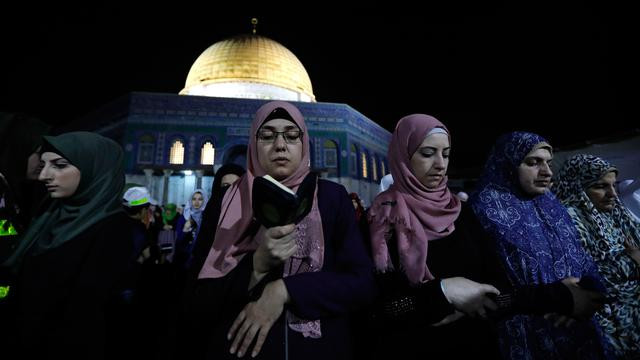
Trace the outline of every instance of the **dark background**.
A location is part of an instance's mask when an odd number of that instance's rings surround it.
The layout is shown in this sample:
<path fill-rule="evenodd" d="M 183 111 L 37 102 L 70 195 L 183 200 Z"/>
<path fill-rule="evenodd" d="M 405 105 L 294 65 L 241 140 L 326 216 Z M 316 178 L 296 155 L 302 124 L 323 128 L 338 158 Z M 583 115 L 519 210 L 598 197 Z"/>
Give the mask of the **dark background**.
<path fill-rule="evenodd" d="M 561 148 L 600 138 L 619 135 L 640 127 L 637 114 L 638 52 L 637 22 L 629 8 L 595 2 L 559 1 L 551 3 L 512 2 L 466 6 L 407 8 L 403 10 L 364 8 L 356 12 L 320 2 L 304 5 L 310 9 L 255 9 L 249 5 L 233 9 L 212 6 L 146 7 L 95 5 L 90 9 L 29 4 L 2 10 L 0 32 L 2 50 L 0 72 L 0 111 L 19 111 L 33 114 L 58 127 L 130 91 L 177 93 L 182 89 L 191 65 L 208 46 L 227 37 L 250 32 L 252 16 L 259 18 L 258 33 L 281 43 L 298 57 L 309 73 L 317 101 L 346 103 L 392 132 L 398 118 L 414 112 L 433 114 L 446 124 L 453 134 L 453 169 L 479 166 L 498 134 L 513 130 L 537 131 Z"/>

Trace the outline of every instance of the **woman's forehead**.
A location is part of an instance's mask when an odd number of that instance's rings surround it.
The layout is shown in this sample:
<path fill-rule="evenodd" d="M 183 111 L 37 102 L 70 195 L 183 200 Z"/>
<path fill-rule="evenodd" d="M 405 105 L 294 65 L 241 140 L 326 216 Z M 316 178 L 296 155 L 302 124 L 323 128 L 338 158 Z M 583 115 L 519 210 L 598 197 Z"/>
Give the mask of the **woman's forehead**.
<path fill-rule="evenodd" d="M 48 152 L 48 151 L 41 154 L 41 159 L 44 160 L 51 161 L 60 159 L 64 159 L 64 157 L 54 152 Z"/>
<path fill-rule="evenodd" d="M 276 129 L 276 130 L 281 129 L 285 129 L 295 127 L 293 128 L 298 128 L 297 124 L 287 119 L 276 118 L 268 121 L 263 124 L 262 124 L 261 128 L 265 128 L 266 127 Z"/>
<path fill-rule="evenodd" d="M 426 136 L 422 143 L 421 142 L 421 147 L 428 146 L 449 146 L 449 138 L 447 134 L 443 133 L 434 133 Z"/>
<path fill-rule="evenodd" d="M 536 146 L 532 151 L 527 154 L 525 158 L 535 157 L 538 158 L 551 158 L 552 156 L 551 150 L 548 146 Z"/>

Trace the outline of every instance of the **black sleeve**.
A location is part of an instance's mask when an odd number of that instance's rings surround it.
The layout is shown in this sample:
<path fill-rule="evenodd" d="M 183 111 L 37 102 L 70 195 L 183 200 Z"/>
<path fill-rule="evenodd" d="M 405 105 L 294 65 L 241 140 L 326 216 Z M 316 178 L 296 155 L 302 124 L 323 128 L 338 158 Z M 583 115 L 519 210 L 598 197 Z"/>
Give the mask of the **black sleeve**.
<path fill-rule="evenodd" d="M 569 315 L 573 312 L 573 300 L 570 290 L 559 281 L 547 284 L 513 285 L 508 278 L 502 262 L 494 250 L 493 241 L 484 230 L 473 213 L 473 211 L 466 212 L 465 223 L 480 242 L 484 267 L 484 277 L 483 281 L 494 285 L 501 291 L 501 295 L 494 297 L 499 308 L 495 316 L 519 314 L 531 314 L 542 315 L 548 313 L 557 313 Z"/>
<path fill-rule="evenodd" d="M 548 284 L 539 284 L 514 287 L 511 292 L 503 293 L 495 298 L 496 302 L 499 307 L 498 311 L 493 315 L 496 317 L 507 316 L 517 314 L 528 314 L 543 315 L 549 313 L 557 313 L 565 315 L 571 315 L 573 311 L 573 298 L 569 289 L 559 281 Z"/>
<path fill-rule="evenodd" d="M 449 303 L 444 294 L 440 285 L 441 279 L 435 279 L 427 282 L 417 287 L 410 286 L 404 274 L 396 271 L 392 271 L 376 275 L 376 279 L 381 295 L 375 306 L 375 316 L 386 322 L 390 322 L 431 324 L 436 323 L 454 312 L 454 307 Z"/>
<path fill-rule="evenodd" d="M 447 300 L 440 285 L 440 279 L 435 279 L 413 287 L 402 271 L 387 271 L 389 272 L 376 274 L 376 281 L 381 294 L 375 306 L 376 316 L 388 321 L 412 322 L 429 324 L 438 322 L 448 315 L 454 312 L 454 308 Z M 391 259 L 395 269 L 399 268 L 399 262 L 395 234 L 392 230 L 388 243 Z"/>

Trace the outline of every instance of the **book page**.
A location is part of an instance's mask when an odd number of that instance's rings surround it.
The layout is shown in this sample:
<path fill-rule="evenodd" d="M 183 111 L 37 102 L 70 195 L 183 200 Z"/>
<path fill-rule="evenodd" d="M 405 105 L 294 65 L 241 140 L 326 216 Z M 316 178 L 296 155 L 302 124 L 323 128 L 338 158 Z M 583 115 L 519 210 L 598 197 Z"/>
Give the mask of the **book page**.
<path fill-rule="evenodd" d="M 273 178 L 269 175 L 264 175 L 263 178 L 267 180 L 268 180 L 276 185 L 280 188 L 289 193 L 295 196 L 296 194 L 289 188 L 279 182 Z"/>

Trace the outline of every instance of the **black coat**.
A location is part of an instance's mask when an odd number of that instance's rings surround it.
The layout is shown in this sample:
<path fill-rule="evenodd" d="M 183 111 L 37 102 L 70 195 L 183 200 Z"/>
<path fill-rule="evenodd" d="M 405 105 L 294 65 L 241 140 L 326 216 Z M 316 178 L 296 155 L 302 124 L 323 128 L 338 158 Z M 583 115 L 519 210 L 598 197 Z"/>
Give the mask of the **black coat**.
<path fill-rule="evenodd" d="M 290 359 L 348 359 L 352 357 L 352 347 L 350 315 L 356 310 L 370 303 L 374 296 L 373 266 L 366 252 L 356 221 L 350 199 L 341 185 L 325 180 L 318 180 L 318 205 L 322 220 L 324 239 L 324 260 L 322 271 L 301 273 L 283 278 L 292 301 L 285 309 L 304 319 L 321 319 L 322 337 L 318 339 L 307 338 L 286 326 L 283 315 L 273 324 L 258 359 L 283 359 L 286 347 Z M 196 279 L 212 245 L 220 211 L 220 200 L 211 199 L 205 214 L 194 253 L 193 267 L 187 287 L 187 316 L 185 326 L 177 331 L 184 336 L 177 358 L 192 358 L 231 359 L 237 357 L 228 353 L 231 342 L 226 339 L 226 335 L 234 319 L 249 301 L 254 301 L 259 294 L 252 294 L 247 290 L 252 271 L 252 253 L 247 254 L 229 274 L 219 279 Z M 275 270 L 265 277 L 268 281 L 282 277 L 282 271 Z"/>
<path fill-rule="evenodd" d="M 515 313 L 534 313 L 543 314 L 548 312 L 571 313 L 572 299 L 569 290 L 561 283 L 514 288 L 509 281 L 498 257 L 492 250 L 491 241 L 478 222 L 471 208 L 465 204 L 455 224 L 455 230 L 448 236 L 429 242 L 427 265 L 436 279 L 417 287 L 411 286 L 403 272 L 395 271 L 377 275 L 381 295 L 375 309 L 370 338 L 376 338 L 375 345 L 364 348 L 359 358 L 376 359 L 387 359 L 394 356 L 405 359 L 415 359 L 500 358 L 497 333 L 492 319 Z M 485 320 L 465 317 L 453 323 L 438 327 L 431 326 L 454 312 L 453 306 L 448 303 L 442 291 L 439 280 L 458 276 L 493 285 L 504 295 L 505 306 Z M 389 242 L 390 255 L 394 264 L 398 264 L 397 246 L 393 234 Z"/>
<path fill-rule="evenodd" d="M 16 288 L 12 290 L 12 303 L 16 311 L 20 358 L 42 358 L 49 357 L 99 359 L 119 351 L 112 341 L 111 334 L 127 324 L 111 324 L 110 320 L 120 319 L 113 315 L 130 263 L 133 250 L 131 223 L 123 212 L 103 219 L 75 238 L 54 249 L 35 256 L 27 255 L 18 274 Z"/>

